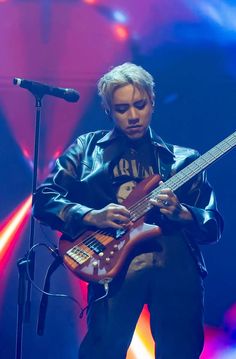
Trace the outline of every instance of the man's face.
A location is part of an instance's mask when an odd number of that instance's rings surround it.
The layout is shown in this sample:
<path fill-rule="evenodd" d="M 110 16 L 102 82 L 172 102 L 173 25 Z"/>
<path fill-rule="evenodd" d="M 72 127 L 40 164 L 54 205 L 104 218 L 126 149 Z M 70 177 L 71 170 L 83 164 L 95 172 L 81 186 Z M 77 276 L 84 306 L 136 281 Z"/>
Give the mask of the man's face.
<path fill-rule="evenodd" d="M 114 122 L 115 126 L 119 129 L 129 138 L 134 140 L 140 138 L 144 136 L 147 130 L 150 123 L 153 110 L 153 107 L 148 95 L 145 91 L 142 92 L 137 88 L 130 84 L 124 86 L 119 88 L 114 91 L 111 106 L 111 116 Z"/>

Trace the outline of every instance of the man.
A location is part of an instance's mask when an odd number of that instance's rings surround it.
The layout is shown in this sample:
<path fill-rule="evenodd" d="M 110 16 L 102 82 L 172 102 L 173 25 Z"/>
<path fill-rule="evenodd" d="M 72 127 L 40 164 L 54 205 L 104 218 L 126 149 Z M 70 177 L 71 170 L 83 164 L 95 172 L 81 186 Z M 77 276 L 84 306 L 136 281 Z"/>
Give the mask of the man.
<path fill-rule="evenodd" d="M 89 304 L 87 316 L 88 331 L 80 347 L 79 359 L 124 359 L 131 341 L 137 321 L 145 303 L 150 311 L 150 325 L 155 344 L 155 359 L 198 359 L 203 347 L 203 285 L 202 280 L 207 272 L 198 245 L 215 242 L 219 239 L 222 227 L 222 221 L 216 207 L 214 194 L 204 172 L 191 180 L 175 193 L 165 186 L 156 198 L 150 199 L 151 209 L 146 220 L 160 225 L 163 234 L 153 242 L 153 249 L 146 248 L 132 259 L 127 270 L 121 280 L 116 279 L 112 281 L 110 291 L 104 296 L 103 287 L 95 282 L 89 285 Z M 141 180 L 155 174 L 160 174 L 161 184 L 199 156 L 195 150 L 168 144 L 158 137 L 149 126 L 152 118 L 154 103 L 154 84 L 152 76 L 141 67 L 131 63 L 124 63 L 105 74 L 98 82 L 98 90 L 106 113 L 115 125 L 112 131 L 97 131 L 80 136 L 74 144 L 57 160 L 53 172 L 39 188 L 35 197 L 34 214 L 38 219 L 72 238 L 76 238 L 81 230 L 91 227 L 131 230 L 134 223 L 131 219 L 131 211 L 121 203 Z"/>

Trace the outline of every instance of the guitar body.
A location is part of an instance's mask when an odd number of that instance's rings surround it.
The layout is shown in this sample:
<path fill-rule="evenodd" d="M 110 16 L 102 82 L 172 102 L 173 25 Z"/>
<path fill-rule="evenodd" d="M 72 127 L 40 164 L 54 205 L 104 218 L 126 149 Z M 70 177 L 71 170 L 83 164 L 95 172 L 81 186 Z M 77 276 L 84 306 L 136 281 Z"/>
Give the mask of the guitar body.
<path fill-rule="evenodd" d="M 160 226 L 145 224 L 145 215 L 136 220 L 130 230 L 116 230 L 90 229 L 83 232 L 79 237 L 72 241 L 61 238 L 59 245 L 59 251 L 63 258 L 65 265 L 80 278 L 88 282 L 97 282 L 102 283 L 111 281 L 120 273 L 123 268 L 127 267 L 131 259 L 139 253 L 149 251 L 152 249 L 161 250 L 160 244 L 154 239 L 162 235 Z M 130 208 L 137 203 L 142 202 L 143 198 L 158 186 L 161 177 L 157 175 L 153 175 L 139 183 L 136 187 L 122 204 L 128 208 Z"/>

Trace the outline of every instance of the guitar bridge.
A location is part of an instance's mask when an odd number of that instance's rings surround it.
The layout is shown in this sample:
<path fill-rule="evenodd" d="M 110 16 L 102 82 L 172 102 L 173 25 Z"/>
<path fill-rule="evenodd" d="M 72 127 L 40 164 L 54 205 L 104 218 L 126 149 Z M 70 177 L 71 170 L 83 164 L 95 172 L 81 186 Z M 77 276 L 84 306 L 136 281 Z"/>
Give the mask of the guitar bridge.
<path fill-rule="evenodd" d="M 90 257 L 90 255 L 84 251 L 78 248 L 78 246 L 76 246 L 67 251 L 66 255 L 71 258 L 76 262 L 81 265 L 82 264 L 87 261 Z"/>

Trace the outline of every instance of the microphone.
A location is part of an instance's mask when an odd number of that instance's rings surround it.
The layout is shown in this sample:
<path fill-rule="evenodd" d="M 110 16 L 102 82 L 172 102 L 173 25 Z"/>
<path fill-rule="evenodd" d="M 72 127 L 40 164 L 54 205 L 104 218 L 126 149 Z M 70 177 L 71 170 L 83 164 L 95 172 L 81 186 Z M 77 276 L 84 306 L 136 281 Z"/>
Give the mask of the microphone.
<path fill-rule="evenodd" d="M 13 84 L 28 90 L 34 95 L 42 96 L 47 95 L 55 96 L 56 97 L 61 98 L 69 102 L 76 102 L 79 100 L 80 96 L 79 92 L 75 90 L 70 88 L 66 88 L 54 87 L 34 81 L 17 78 L 13 78 Z"/>

